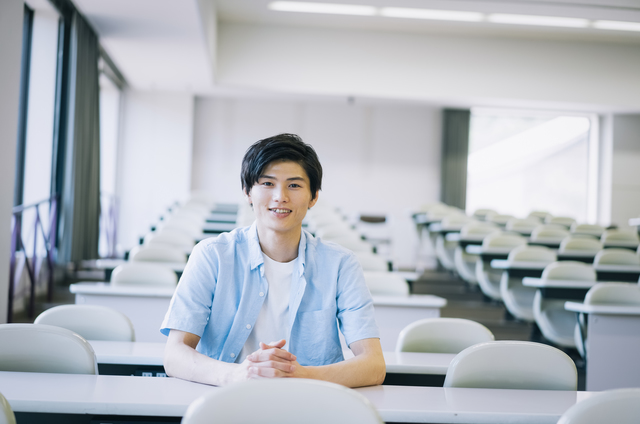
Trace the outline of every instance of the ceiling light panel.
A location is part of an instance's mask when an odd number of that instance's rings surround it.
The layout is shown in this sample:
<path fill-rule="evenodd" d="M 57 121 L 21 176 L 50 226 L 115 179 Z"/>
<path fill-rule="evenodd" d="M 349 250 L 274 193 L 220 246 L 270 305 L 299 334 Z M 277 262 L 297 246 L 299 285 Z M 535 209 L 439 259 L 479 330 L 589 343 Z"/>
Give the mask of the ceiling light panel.
<path fill-rule="evenodd" d="M 478 12 L 458 11 L 438 10 L 407 8 L 400 8 L 386 7 L 380 9 L 380 15 L 387 17 L 421 19 L 440 20 L 455 21 L 476 22 L 484 20 L 484 15 Z"/>
<path fill-rule="evenodd" d="M 377 14 L 377 8 L 372 6 L 344 4 L 324 3 L 315 3 L 284 1 L 275 1 L 268 5 L 269 9 L 276 11 L 311 13 L 332 14 L 357 15 L 364 16 L 372 16 Z"/>
<path fill-rule="evenodd" d="M 589 20 L 578 18 L 557 17 L 549 16 L 521 15 L 511 14 L 490 14 L 487 18 L 488 21 L 493 23 L 523 25 L 544 26 L 562 27 L 584 28 L 589 26 Z"/>
<path fill-rule="evenodd" d="M 640 23 L 636 22 L 616 21 L 593 21 L 593 27 L 599 29 L 611 30 L 630 31 L 640 31 Z"/>

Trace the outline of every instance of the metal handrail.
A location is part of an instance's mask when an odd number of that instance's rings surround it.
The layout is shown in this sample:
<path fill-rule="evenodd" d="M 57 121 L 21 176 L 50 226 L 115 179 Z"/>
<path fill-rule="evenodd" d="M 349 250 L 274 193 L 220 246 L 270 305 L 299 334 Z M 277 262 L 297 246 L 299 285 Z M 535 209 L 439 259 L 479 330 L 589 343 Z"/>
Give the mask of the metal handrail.
<path fill-rule="evenodd" d="M 30 294 L 28 316 L 33 319 L 35 312 L 35 292 L 38 272 L 37 265 L 37 250 L 39 234 L 41 234 L 45 247 L 48 272 L 47 291 L 47 298 L 49 302 L 52 300 L 54 283 L 54 271 L 56 248 L 58 205 L 58 195 L 54 194 L 50 198 L 28 205 L 18 205 L 13 208 L 10 268 L 8 308 L 8 315 L 7 322 L 12 322 L 13 314 L 13 304 L 15 292 L 16 264 L 16 252 L 23 251 L 25 264 L 30 280 Z M 30 264 L 22 236 L 22 224 L 23 212 L 30 209 L 35 209 L 33 248 L 33 255 Z M 40 206 L 49 203 L 49 224 L 47 233 L 40 217 Z"/>
<path fill-rule="evenodd" d="M 118 221 L 117 217 L 118 205 L 118 198 L 114 195 L 102 193 L 101 196 L 100 224 L 100 238 L 104 237 L 107 245 L 107 251 L 106 258 L 113 258 L 117 257 L 117 235 Z"/>

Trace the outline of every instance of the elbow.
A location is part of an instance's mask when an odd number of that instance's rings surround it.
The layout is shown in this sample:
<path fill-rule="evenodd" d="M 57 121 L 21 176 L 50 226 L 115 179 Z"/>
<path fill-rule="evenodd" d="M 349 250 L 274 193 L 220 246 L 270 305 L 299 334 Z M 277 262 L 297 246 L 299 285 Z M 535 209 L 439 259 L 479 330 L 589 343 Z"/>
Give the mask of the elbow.
<path fill-rule="evenodd" d="M 375 374 L 376 378 L 374 384 L 375 385 L 382 385 L 386 377 L 386 366 L 383 360 L 381 366 L 378 366 L 377 372 Z"/>

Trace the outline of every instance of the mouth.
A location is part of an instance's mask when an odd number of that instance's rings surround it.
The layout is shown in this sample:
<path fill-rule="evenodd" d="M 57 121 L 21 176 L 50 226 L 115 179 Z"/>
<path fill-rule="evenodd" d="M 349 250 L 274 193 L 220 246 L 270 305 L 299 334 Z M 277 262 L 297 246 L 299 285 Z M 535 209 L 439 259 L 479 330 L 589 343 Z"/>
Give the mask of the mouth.
<path fill-rule="evenodd" d="M 273 209 L 268 209 L 271 211 L 278 214 L 283 214 L 290 213 L 293 211 L 289 209 L 275 208 L 271 208 Z"/>

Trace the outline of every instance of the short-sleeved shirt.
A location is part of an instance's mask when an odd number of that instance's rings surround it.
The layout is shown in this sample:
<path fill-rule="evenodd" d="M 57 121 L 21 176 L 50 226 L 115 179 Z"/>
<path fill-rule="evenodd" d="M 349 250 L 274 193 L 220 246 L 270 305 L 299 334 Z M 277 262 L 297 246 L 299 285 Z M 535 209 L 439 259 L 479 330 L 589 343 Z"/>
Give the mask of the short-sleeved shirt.
<path fill-rule="evenodd" d="M 264 273 L 264 261 L 259 243 L 256 224 L 199 242 L 190 256 L 161 327 L 161 332 L 167 336 L 172 328 L 198 335 L 201 339 L 196 349 L 207 356 L 226 362 L 235 362 L 257 319 L 269 288 Z M 365 283 L 362 269 L 353 253 L 333 243 L 323 242 L 302 229 L 298 253 L 298 261 L 293 273 L 289 299 L 289 314 L 286 328 L 289 348 L 301 365 L 326 365 L 344 360 L 338 332 L 338 324 L 348 346 L 355 341 L 370 338 L 379 338 L 379 332 L 375 322 L 372 299 Z"/>

